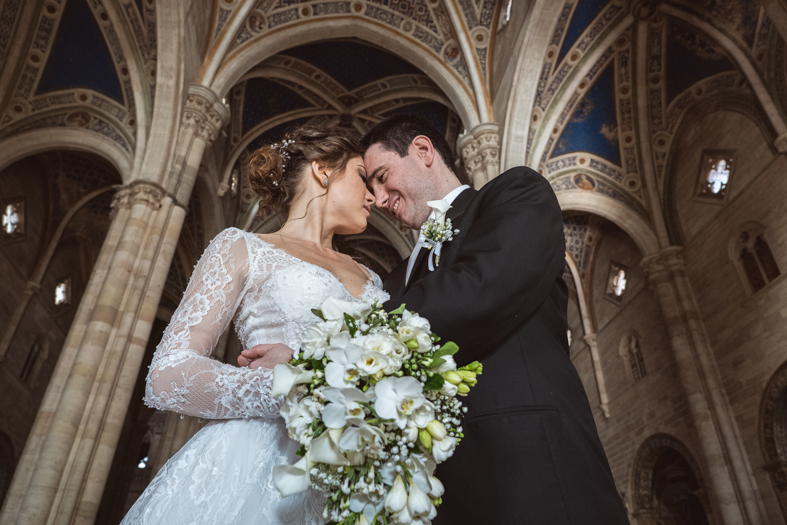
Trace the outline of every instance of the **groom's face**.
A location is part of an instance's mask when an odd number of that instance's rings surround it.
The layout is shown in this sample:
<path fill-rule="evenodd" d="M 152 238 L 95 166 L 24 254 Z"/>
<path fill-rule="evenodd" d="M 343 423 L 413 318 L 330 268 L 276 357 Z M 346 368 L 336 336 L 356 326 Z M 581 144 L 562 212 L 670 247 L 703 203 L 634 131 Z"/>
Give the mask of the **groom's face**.
<path fill-rule="evenodd" d="M 407 228 L 418 229 L 427 219 L 431 211 L 426 203 L 430 198 L 429 174 L 422 160 L 418 155 L 418 150 L 411 143 L 407 157 L 401 157 L 394 151 L 386 150 L 379 143 L 371 146 L 364 156 L 364 163 L 368 176 L 368 184 L 375 197 L 375 205 L 387 215 L 399 221 Z"/>

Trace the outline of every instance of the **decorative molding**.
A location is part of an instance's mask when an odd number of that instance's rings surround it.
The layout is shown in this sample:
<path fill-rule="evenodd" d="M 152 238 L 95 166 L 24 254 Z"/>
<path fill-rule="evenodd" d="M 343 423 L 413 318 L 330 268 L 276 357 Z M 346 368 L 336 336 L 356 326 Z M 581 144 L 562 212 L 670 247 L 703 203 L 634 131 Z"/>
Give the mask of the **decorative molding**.
<path fill-rule="evenodd" d="M 119 210 L 127 210 L 137 204 L 143 204 L 155 211 L 159 209 L 163 200 L 167 194 L 165 188 L 151 181 L 145 180 L 136 180 L 128 185 L 120 187 L 113 197 L 111 207 L 112 207 L 111 218 L 113 219 Z"/>
<path fill-rule="evenodd" d="M 230 110 L 211 89 L 193 83 L 190 87 L 182 120 L 182 127 L 192 129 L 209 145 L 215 140 L 221 130 L 230 119 Z"/>
<path fill-rule="evenodd" d="M 473 183 L 474 188 L 478 189 L 501 173 L 499 158 L 500 146 L 499 125 L 494 123 L 485 123 L 477 126 L 458 140 L 457 147 L 461 153 L 468 177 Z"/>

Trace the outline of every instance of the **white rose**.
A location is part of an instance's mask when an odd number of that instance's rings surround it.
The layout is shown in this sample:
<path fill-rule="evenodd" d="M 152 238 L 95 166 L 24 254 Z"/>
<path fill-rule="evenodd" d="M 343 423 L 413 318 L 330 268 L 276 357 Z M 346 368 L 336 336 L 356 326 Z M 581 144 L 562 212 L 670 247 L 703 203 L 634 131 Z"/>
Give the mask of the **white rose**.
<path fill-rule="evenodd" d="M 447 437 L 442 440 L 433 442 L 433 446 L 432 451 L 434 458 L 437 463 L 441 463 L 453 455 L 456 445 L 456 438 L 452 437 Z"/>
<path fill-rule="evenodd" d="M 432 345 L 430 334 L 425 332 L 419 332 L 416 337 L 418 344 L 418 349 L 417 349 L 419 353 L 425 353 L 431 351 Z"/>
<path fill-rule="evenodd" d="M 439 393 L 445 396 L 455 397 L 458 391 L 458 387 L 447 381 L 445 381 Z"/>
<path fill-rule="evenodd" d="M 384 374 L 389 376 L 394 374 L 396 372 L 401 369 L 402 365 L 402 361 L 395 356 L 391 355 L 387 357 L 387 363 L 382 370 Z"/>
<path fill-rule="evenodd" d="M 374 351 L 365 351 L 356 364 L 359 370 L 368 375 L 373 375 L 388 366 L 390 360 L 384 354 Z"/>
<path fill-rule="evenodd" d="M 377 333 L 368 335 L 363 341 L 363 347 L 366 352 L 378 352 L 386 356 L 392 354 L 394 350 L 394 343 L 398 343 L 393 338 L 383 333 Z"/>
<path fill-rule="evenodd" d="M 452 355 L 445 355 L 441 357 L 445 362 L 441 364 L 436 367 L 432 368 L 432 372 L 438 373 L 442 373 L 450 371 L 454 371 L 458 368 Z"/>
<path fill-rule="evenodd" d="M 301 349 L 303 350 L 304 358 L 308 359 L 312 358 L 320 360 L 324 357 L 325 351 L 328 347 L 328 338 L 331 334 L 326 323 L 317 323 L 306 329 L 302 340 Z M 331 323 L 337 324 L 336 320 Z"/>
<path fill-rule="evenodd" d="M 404 325 L 412 328 L 418 332 L 422 332 L 431 333 L 431 326 L 428 320 L 420 316 L 416 313 L 411 313 L 408 311 L 406 309 L 402 316 L 402 320 L 399 326 Z"/>

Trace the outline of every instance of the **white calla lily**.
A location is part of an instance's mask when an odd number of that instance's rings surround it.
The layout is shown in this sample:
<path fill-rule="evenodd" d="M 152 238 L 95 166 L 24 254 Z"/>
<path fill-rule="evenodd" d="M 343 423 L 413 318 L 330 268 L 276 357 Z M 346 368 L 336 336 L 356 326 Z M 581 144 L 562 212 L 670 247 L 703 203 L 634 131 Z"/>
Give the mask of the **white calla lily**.
<path fill-rule="evenodd" d="M 445 199 L 439 199 L 441 200 L 428 201 L 427 204 L 429 207 L 433 209 L 435 216 L 435 221 L 440 224 L 444 224 L 446 216 L 447 211 L 452 207 Z"/>
<path fill-rule="evenodd" d="M 311 461 L 318 463 L 324 463 L 329 465 L 342 466 L 346 466 L 351 463 L 343 456 L 332 434 L 331 430 L 324 432 L 311 442 L 310 457 Z"/>
<path fill-rule="evenodd" d="M 301 367 L 296 367 L 286 363 L 279 363 L 274 367 L 273 374 L 273 382 L 270 396 L 273 397 L 288 394 L 294 385 L 299 384 L 310 383 L 314 376 L 314 372 L 305 370 Z"/>
<path fill-rule="evenodd" d="M 360 378 L 360 372 L 356 364 L 362 353 L 362 348 L 353 344 L 347 344 L 344 348 L 332 347 L 325 352 L 330 362 L 326 365 L 325 372 L 325 378 L 328 384 L 333 387 L 340 388 L 352 387 L 357 383 Z"/>
<path fill-rule="evenodd" d="M 309 452 L 294 465 L 277 465 L 273 467 L 272 480 L 274 486 L 283 497 L 306 491 L 309 487 L 310 482 L 309 477 L 309 471 L 314 464 L 310 458 Z"/>

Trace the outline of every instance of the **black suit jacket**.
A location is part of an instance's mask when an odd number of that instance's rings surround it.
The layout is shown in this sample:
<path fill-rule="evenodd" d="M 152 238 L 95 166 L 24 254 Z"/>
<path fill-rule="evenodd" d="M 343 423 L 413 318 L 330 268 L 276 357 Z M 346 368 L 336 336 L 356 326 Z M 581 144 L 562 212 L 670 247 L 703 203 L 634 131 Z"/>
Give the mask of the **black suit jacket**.
<path fill-rule="evenodd" d="M 393 271 L 384 285 L 393 298 L 384 306 L 390 310 L 402 303 L 431 321 L 432 329 L 446 341 L 455 341 L 461 349 L 455 357 L 460 366 L 479 359 L 485 371 L 465 401 L 469 411 L 463 424 L 465 436 L 452 459 L 439 466 L 437 474 L 447 489 L 435 524 L 497 523 L 617 525 L 629 523 L 596 430 L 583 385 L 569 357 L 566 320 L 567 288 L 562 279 L 565 249 L 561 211 L 548 181 L 529 168 L 519 167 L 505 172 L 478 191 L 466 190 L 458 196 L 448 214 L 460 234 L 443 246 L 442 262 L 430 273 L 422 249 L 407 287 L 404 282 L 407 260 Z"/>

